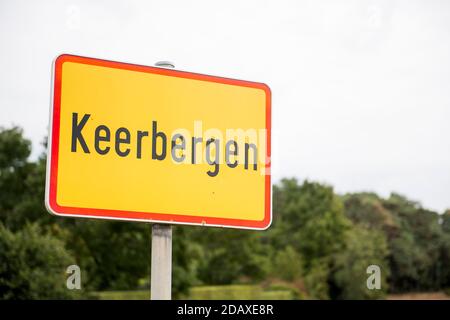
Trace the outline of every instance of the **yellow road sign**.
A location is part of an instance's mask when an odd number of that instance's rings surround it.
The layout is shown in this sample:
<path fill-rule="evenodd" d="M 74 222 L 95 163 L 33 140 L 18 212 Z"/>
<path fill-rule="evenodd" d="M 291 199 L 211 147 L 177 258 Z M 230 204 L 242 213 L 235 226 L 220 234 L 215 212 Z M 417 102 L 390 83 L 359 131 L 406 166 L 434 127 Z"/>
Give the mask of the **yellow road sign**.
<path fill-rule="evenodd" d="M 153 67 L 143 66 L 62 54 L 56 60 L 54 66 L 53 102 L 51 108 L 46 196 L 46 204 L 49 211 L 57 215 L 66 216 L 219 226 L 254 229 L 266 229 L 271 223 L 270 135 L 271 121 L 271 93 L 267 85 L 258 83 Z"/>

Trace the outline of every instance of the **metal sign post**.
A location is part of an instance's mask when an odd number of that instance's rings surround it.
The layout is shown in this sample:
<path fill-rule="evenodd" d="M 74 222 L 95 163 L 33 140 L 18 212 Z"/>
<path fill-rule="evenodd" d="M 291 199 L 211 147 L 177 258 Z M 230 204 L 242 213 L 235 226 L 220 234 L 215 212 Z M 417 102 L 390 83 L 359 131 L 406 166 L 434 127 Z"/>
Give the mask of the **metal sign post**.
<path fill-rule="evenodd" d="M 172 259 L 172 225 L 154 224 L 152 226 L 152 238 L 151 261 L 151 300 L 170 300 L 171 298 Z"/>
<path fill-rule="evenodd" d="M 163 224 L 152 224 L 152 237 L 151 260 L 151 300 L 171 300 L 172 261 L 172 226 Z M 155 66 L 167 68 L 174 68 L 174 64 L 167 61 L 156 62 Z"/>

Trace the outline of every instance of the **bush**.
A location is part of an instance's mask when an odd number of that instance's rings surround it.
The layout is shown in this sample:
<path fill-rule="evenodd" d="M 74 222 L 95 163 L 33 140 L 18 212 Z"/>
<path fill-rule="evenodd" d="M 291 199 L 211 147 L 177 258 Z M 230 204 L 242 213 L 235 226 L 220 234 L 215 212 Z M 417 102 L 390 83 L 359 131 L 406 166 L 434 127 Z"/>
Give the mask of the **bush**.
<path fill-rule="evenodd" d="M 386 240 L 384 234 L 376 230 L 369 230 L 355 226 L 347 235 L 346 249 L 336 255 L 334 260 L 335 266 L 334 280 L 338 291 L 335 298 L 342 299 L 379 299 L 384 297 L 388 291 L 387 278 L 389 275 L 389 268 L 387 258 L 389 253 Z M 378 265 L 381 269 L 381 288 L 376 290 L 369 290 L 367 287 L 367 277 L 368 279 L 367 268 L 369 265 Z"/>
<path fill-rule="evenodd" d="M 74 263 L 73 259 L 64 247 L 64 244 L 59 240 L 47 235 L 43 235 L 37 225 L 28 225 L 16 233 L 11 232 L 0 223 L 0 300 L 11 299 L 67 299 L 76 297 L 77 293 L 66 288 L 66 268 L 70 265 Z"/>
<path fill-rule="evenodd" d="M 279 252 L 275 255 L 275 259 L 273 263 L 273 276 L 283 280 L 289 281 L 293 281 L 302 277 L 302 262 L 300 254 L 291 246 L 287 246 L 285 249 Z"/>
<path fill-rule="evenodd" d="M 306 274 L 304 279 L 306 288 L 308 293 L 308 298 L 314 299 L 325 300 L 329 299 L 329 289 L 328 280 L 330 272 L 330 269 L 328 265 L 327 259 L 319 259 L 314 261 L 308 273 Z"/>

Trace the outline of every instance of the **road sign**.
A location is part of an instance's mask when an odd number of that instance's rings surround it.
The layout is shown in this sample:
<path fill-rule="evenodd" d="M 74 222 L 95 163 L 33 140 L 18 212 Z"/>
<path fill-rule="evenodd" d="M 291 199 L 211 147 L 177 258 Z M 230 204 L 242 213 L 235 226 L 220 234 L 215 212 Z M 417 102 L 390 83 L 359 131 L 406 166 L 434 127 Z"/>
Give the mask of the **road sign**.
<path fill-rule="evenodd" d="M 46 191 L 46 206 L 51 213 L 62 216 L 81 217 L 232 227 L 250 229 L 266 229 L 271 223 L 271 180 L 270 176 L 271 122 L 271 92 L 265 84 L 160 68 L 62 54 L 55 60 L 53 82 Z"/>

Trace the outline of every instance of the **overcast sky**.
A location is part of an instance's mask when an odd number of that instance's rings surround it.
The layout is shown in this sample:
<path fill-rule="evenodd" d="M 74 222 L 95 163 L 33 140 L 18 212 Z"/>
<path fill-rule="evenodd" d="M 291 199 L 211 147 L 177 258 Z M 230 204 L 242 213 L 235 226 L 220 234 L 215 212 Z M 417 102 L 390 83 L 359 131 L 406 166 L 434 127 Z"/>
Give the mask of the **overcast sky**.
<path fill-rule="evenodd" d="M 160 60 L 172 60 L 178 69 L 267 83 L 271 87 L 273 96 L 273 174 L 276 182 L 282 177 L 295 176 L 302 180 L 306 178 L 330 184 L 339 192 L 375 191 L 386 197 L 393 190 L 420 202 L 426 207 L 440 211 L 450 206 L 450 1 L 370 1 L 366 0 L 342 1 L 331 0 L 291 1 L 166 1 L 34 1 L 0 0 L 0 126 L 18 125 L 24 128 L 26 137 L 33 141 L 33 158 L 44 151 L 40 144 L 47 133 L 50 97 L 51 63 L 58 54 L 65 53 L 150 65 Z"/>

